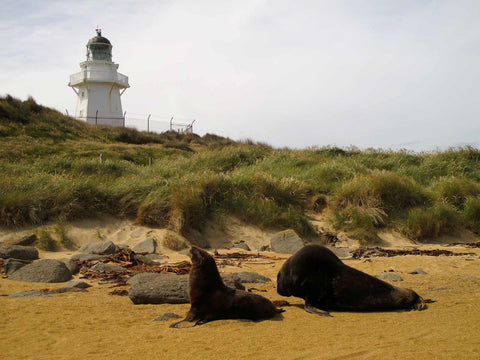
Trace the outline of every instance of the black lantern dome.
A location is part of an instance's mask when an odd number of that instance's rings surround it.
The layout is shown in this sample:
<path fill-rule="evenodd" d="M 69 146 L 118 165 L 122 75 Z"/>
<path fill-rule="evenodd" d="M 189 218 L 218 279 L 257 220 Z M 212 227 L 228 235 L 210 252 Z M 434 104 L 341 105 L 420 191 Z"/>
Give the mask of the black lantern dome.
<path fill-rule="evenodd" d="M 89 40 L 86 46 L 87 48 L 87 60 L 94 60 L 107 61 L 112 62 L 112 46 L 109 40 L 101 35 L 101 29 L 96 29 L 97 35 Z"/>

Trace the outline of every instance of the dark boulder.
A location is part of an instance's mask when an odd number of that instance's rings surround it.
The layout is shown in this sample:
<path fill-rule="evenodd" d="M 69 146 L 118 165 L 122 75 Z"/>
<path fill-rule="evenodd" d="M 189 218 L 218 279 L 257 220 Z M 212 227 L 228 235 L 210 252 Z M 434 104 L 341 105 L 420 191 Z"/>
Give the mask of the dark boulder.
<path fill-rule="evenodd" d="M 37 241 L 38 239 L 36 235 L 35 234 L 32 234 L 24 236 L 23 237 L 17 240 L 10 242 L 11 245 L 30 246 L 33 246 Z"/>
<path fill-rule="evenodd" d="M 289 230 L 282 231 L 273 235 L 271 238 L 270 246 L 272 251 L 275 252 L 289 254 L 293 254 L 295 253 L 304 246 L 303 241 L 297 234 L 294 230 L 288 229 Z"/>
<path fill-rule="evenodd" d="M 94 254 L 103 255 L 107 255 L 116 253 L 118 251 L 118 247 L 111 241 L 98 241 L 100 242 L 95 242 L 86 244 L 81 247 L 78 251 L 82 253 Z"/>
<path fill-rule="evenodd" d="M 167 303 L 176 304 L 189 303 L 188 290 L 188 275 L 179 275 L 159 273 L 141 273 L 134 276 L 126 282 L 132 286 L 129 292 L 129 296 L 134 304 L 160 304 Z M 230 287 L 244 290 L 245 288 L 241 283 L 239 277 L 234 277 L 233 274 L 221 275 L 225 285 Z"/>
<path fill-rule="evenodd" d="M 250 272 L 239 272 L 237 273 L 232 273 L 232 277 L 237 277 L 241 283 L 262 283 L 271 282 L 271 279 L 262 275 L 256 273 Z"/>
<path fill-rule="evenodd" d="M 152 238 L 148 238 L 133 247 L 133 251 L 136 253 L 147 253 L 152 254 L 156 252 L 157 245 L 156 241 Z"/>
<path fill-rule="evenodd" d="M 32 261 L 17 259 L 10 258 L 5 260 L 4 265 L 4 272 L 7 274 L 11 274 L 26 265 L 30 264 L 31 262 Z"/>
<path fill-rule="evenodd" d="M 71 273 L 63 262 L 57 260 L 47 259 L 32 262 L 31 264 L 26 265 L 13 273 L 9 278 L 10 280 L 14 280 L 32 282 L 38 282 L 53 283 L 64 282 L 70 280 L 72 276 Z"/>
<path fill-rule="evenodd" d="M 39 258 L 39 254 L 37 249 L 32 246 L 10 245 L 0 246 L 0 257 L 5 258 L 3 259 L 12 258 L 24 260 L 35 260 Z"/>
<path fill-rule="evenodd" d="M 99 262 L 90 268 L 90 270 L 97 271 L 116 272 L 126 272 L 126 269 L 118 265 L 106 263 Z"/>
<path fill-rule="evenodd" d="M 81 254 L 77 254 L 71 257 L 71 260 L 77 261 L 75 260 L 82 261 L 93 261 L 101 259 L 104 257 L 103 255 L 93 254 L 79 253 Z"/>
<path fill-rule="evenodd" d="M 134 276 L 127 282 L 133 285 L 129 291 L 129 297 L 134 304 L 165 304 L 163 303 L 178 304 L 189 303 L 187 288 L 188 275 L 180 275 L 157 273 L 142 273 Z"/>

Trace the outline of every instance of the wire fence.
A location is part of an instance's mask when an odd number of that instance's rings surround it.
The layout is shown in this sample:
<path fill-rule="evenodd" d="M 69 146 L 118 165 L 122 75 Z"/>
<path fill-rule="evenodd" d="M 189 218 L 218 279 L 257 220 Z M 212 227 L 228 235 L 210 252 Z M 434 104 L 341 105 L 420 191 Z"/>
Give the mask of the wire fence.
<path fill-rule="evenodd" d="M 195 119 L 179 118 L 172 116 L 163 116 L 151 114 L 142 114 L 125 112 L 123 118 L 112 118 L 99 116 L 91 117 L 81 117 L 83 118 L 75 117 L 78 119 L 99 125 L 103 125 L 107 123 L 114 123 L 118 124 L 121 120 L 121 126 L 129 128 L 133 128 L 140 131 L 146 131 L 150 133 L 160 133 L 168 131 L 173 131 L 181 133 L 193 133 L 193 125 L 196 121 Z M 68 109 L 65 114 L 69 115 Z"/>

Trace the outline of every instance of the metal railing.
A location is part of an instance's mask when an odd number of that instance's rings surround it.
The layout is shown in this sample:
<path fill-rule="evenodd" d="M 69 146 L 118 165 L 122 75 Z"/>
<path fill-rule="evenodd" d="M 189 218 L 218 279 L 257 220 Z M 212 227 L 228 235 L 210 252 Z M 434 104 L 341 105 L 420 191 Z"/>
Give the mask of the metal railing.
<path fill-rule="evenodd" d="M 125 87 L 129 87 L 128 80 L 128 76 L 124 75 L 120 73 L 112 73 L 111 71 L 89 70 L 85 70 L 80 72 L 70 75 L 70 81 L 69 85 L 73 85 L 81 83 L 85 81 L 103 82 L 114 83 L 121 85 Z"/>

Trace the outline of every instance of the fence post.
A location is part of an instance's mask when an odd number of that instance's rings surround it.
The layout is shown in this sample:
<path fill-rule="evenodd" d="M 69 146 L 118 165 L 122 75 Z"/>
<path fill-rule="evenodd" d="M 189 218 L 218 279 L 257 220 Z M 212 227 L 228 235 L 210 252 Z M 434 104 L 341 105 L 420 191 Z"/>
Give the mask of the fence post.
<path fill-rule="evenodd" d="M 97 122 L 98 110 L 96 110 L 95 121 L 95 125 L 97 125 Z"/>
<path fill-rule="evenodd" d="M 103 161 L 103 155 L 101 152 L 100 155 L 99 160 L 101 164 Z"/>

